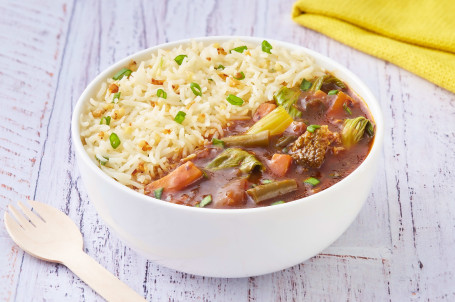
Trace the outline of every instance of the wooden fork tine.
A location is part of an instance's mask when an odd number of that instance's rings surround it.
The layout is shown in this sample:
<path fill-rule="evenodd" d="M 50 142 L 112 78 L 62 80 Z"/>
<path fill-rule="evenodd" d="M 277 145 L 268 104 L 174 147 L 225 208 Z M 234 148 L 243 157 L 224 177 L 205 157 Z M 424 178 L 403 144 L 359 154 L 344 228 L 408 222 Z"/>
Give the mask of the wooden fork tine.
<path fill-rule="evenodd" d="M 43 220 L 34 213 L 26 206 L 21 202 L 18 202 L 18 204 L 22 211 L 29 220 L 36 226 L 39 224 L 44 222 Z"/>
<path fill-rule="evenodd" d="M 40 202 L 39 202 L 32 200 L 28 200 L 28 202 L 31 206 L 32 205 L 33 210 L 45 221 L 46 221 L 46 213 L 50 212 L 49 211 L 46 207 L 46 205 Z"/>
<path fill-rule="evenodd" d="M 9 229 L 13 229 L 19 227 L 20 229 L 20 226 L 17 221 L 12 218 L 10 214 L 6 211 L 5 210 L 4 217 L 5 224 Z"/>
<path fill-rule="evenodd" d="M 5 210 L 4 217 L 4 221 L 7 229 L 10 234 L 10 236 L 13 231 L 16 235 L 16 233 L 23 232 L 23 231 L 19 223 L 6 211 Z"/>
<path fill-rule="evenodd" d="M 25 230 L 30 229 L 30 227 L 32 227 L 31 223 L 13 206 L 10 203 L 8 206 L 9 211 L 12 213 L 15 218 L 19 223 Z"/>

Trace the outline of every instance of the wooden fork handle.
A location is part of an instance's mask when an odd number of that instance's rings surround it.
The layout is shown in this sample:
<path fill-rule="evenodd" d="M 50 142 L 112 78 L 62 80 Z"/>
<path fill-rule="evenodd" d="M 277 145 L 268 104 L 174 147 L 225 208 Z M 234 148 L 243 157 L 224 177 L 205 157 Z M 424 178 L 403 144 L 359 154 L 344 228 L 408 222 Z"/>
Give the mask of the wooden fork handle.
<path fill-rule="evenodd" d="M 121 281 L 92 258 L 81 250 L 80 252 L 71 253 L 63 262 L 66 266 L 95 291 L 109 302 L 146 301 L 146 300 Z"/>

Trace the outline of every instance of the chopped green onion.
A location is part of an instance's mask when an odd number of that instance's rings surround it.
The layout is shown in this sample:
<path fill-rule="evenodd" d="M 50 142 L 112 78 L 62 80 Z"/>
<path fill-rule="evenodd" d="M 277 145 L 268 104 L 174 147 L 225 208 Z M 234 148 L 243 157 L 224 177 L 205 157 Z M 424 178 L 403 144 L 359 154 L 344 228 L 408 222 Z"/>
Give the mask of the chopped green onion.
<path fill-rule="evenodd" d="M 212 145 L 216 146 L 220 146 L 220 147 L 224 148 L 225 144 L 224 141 L 216 138 L 213 138 L 212 141 Z"/>
<path fill-rule="evenodd" d="M 274 181 L 269 179 L 265 179 L 260 181 L 262 182 L 260 183 L 265 184 L 271 183 Z"/>
<path fill-rule="evenodd" d="M 163 191 L 164 188 L 160 187 L 162 188 L 155 189 L 154 192 L 154 197 L 157 199 L 161 199 Z"/>
<path fill-rule="evenodd" d="M 336 95 L 338 92 L 338 90 L 330 90 L 328 93 L 328 95 Z"/>
<path fill-rule="evenodd" d="M 112 103 L 117 103 L 119 100 L 121 93 L 122 92 L 118 92 L 114 94 Z"/>
<path fill-rule="evenodd" d="M 109 138 L 111 145 L 115 150 L 118 146 L 119 146 L 121 142 L 117 134 L 116 133 L 112 133 Z"/>
<path fill-rule="evenodd" d="M 243 99 L 240 98 L 232 94 L 228 94 L 230 95 L 225 99 L 231 104 L 234 105 L 239 106 L 243 105 L 244 102 Z"/>
<path fill-rule="evenodd" d="M 274 205 L 283 204 L 286 202 L 284 201 L 280 200 L 282 201 L 277 201 L 271 204 L 273 206 Z"/>
<path fill-rule="evenodd" d="M 238 80 L 242 80 L 246 77 L 245 76 L 243 72 L 239 72 L 241 73 L 238 73 L 235 75 L 233 77 Z"/>
<path fill-rule="evenodd" d="M 322 126 L 318 125 L 309 125 L 306 130 L 312 133 L 314 133 L 315 130 L 320 128 Z"/>
<path fill-rule="evenodd" d="M 243 53 L 246 49 L 247 51 L 247 46 L 240 46 L 235 48 L 234 48 L 229 51 L 231 53 L 233 51 L 237 51 L 235 52 Z"/>
<path fill-rule="evenodd" d="M 303 79 L 300 85 L 300 89 L 303 91 L 308 91 L 311 87 L 312 85 L 313 84 L 305 79 Z"/>
<path fill-rule="evenodd" d="M 307 178 L 305 181 L 304 179 L 304 183 L 311 184 L 309 185 L 315 186 L 319 184 L 320 182 L 319 180 L 313 177 L 311 177 Z"/>
<path fill-rule="evenodd" d="M 133 71 L 127 68 L 123 68 L 113 76 L 114 81 L 115 80 L 119 80 L 123 78 L 125 76 L 127 76 L 128 77 L 132 72 Z"/>
<path fill-rule="evenodd" d="M 167 99 L 167 93 L 162 89 L 158 89 L 157 93 L 157 97 Z"/>
<path fill-rule="evenodd" d="M 105 165 L 109 160 L 109 158 L 101 155 L 100 154 L 96 154 L 95 157 L 99 162 L 101 165 Z"/>
<path fill-rule="evenodd" d="M 197 203 L 197 207 L 204 207 L 212 202 L 212 196 L 210 194 L 206 196 L 201 200 L 201 201 L 198 205 Z"/>
<path fill-rule="evenodd" d="M 217 65 L 219 66 L 214 69 L 221 70 L 219 69 L 224 70 L 225 68 L 225 66 L 224 66 L 220 64 L 221 65 Z"/>
<path fill-rule="evenodd" d="M 196 96 L 202 96 L 202 91 L 200 86 L 199 85 L 199 84 L 193 82 L 193 83 L 190 84 L 190 87 L 193 92 Z"/>
<path fill-rule="evenodd" d="M 208 81 L 215 81 L 211 78 L 208 78 Z"/>
<path fill-rule="evenodd" d="M 181 65 L 185 57 L 187 57 L 187 55 L 178 55 L 178 56 L 174 58 L 174 61 L 179 65 Z"/>
<path fill-rule="evenodd" d="M 351 110 L 347 105 L 346 103 L 343 103 L 343 108 L 348 115 L 352 115 L 352 111 Z"/>
<path fill-rule="evenodd" d="M 175 117 L 174 120 L 175 121 L 180 124 L 182 124 L 183 120 L 184 121 L 186 114 L 185 112 L 181 111 L 179 111 Z"/>
<path fill-rule="evenodd" d="M 106 117 L 102 117 L 100 121 L 100 125 L 103 124 L 103 120 L 106 125 L 110 125 L 111 117 L 109 116 L 104 116 Z"/>
<path fill-rule="evenodd" d="M 268 41 L 264 40 L 262 43 L 262 51 L 267 53 L 271 54 L 271 51 L 269 51 L 273 48 L 272 46 Z"/>

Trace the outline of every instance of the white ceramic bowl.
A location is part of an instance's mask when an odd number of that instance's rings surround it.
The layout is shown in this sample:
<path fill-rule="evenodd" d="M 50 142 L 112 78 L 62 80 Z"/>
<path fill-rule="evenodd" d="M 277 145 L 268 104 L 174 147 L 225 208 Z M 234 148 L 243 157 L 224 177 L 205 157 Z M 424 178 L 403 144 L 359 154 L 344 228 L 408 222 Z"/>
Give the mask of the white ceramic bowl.
<path fill-rule="evenodd" d="M 102 172 L 86 153 L 80 139 L 78 119 L 83 106 L 98 90 L 102 82 L 128 63 L 132 59 L 140 61 L 159 48 L 168 49 L 191 41 L 186 40 L 160 45 L 139 52 L 116 63 L 97 76 L 88 86 L 79 99 L 73 113 L 72 122 L 72 138 L 81 175 L 91 201 L 104 221 L 126 244 L 158 264 L 181 271 L 198 275 L 217 277 L 242 277 L 265 274 L 283 269 L 300 263 L 315 255 L 331 244 L 348 228 L 359 212 L 367 197 L 373 182 L 383 140 L 384 122 L 380 108 L 374 96 L 358 77 L 334 61 L 313 51 L 296 45 L 267 39 L 273 46 L 304 51 L 315 59 L 318 64 L 344 81 L 365 100 L 374 118 L 376 125 L 376 131 L 374 143 L 369 154 L 363 163 L 351 174 L 341 181 L 326 190 L 308 197 L 281 205 L 248 209 L 212 209 L 196 208 L 170 203 L 143 195 L 117 182 Z M 249 43 L 260 44 L 263 39 L 248 37 L 239 37 L 226 36 L 197 38 L 192 40 L 208 43 L 221 42 L 237 38 Z"/>

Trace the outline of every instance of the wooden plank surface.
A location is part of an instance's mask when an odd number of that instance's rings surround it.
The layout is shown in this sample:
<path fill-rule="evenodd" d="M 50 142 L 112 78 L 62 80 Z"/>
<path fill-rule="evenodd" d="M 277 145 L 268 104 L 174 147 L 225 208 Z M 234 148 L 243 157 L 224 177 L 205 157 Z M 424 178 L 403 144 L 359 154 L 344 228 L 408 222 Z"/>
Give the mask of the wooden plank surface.
<path fill-rule="evenodd" d="M 455 151 L 455 95 L 395 66 L 362 53 L 293 23 L 289 17 L 293 0 L 245 1 L 82 1 L 61 0 L 57 1 L 1 1 L 0 40 L 0 191 L 1 226 L 7 203 L 32 197 L 63 209 L 76 223 L 83 233 L 86 251 L 119 278 L 152 301 L 455 301 Z M 336 60 L 361 77 L 380 101 L 386 119 L 386 136 L 381 165 L 374 186 L 366 204 L 352 226 L 331 246 L 320 254 L 302 264 L 268 275 L 239 279 L 206 278 L 177 272 L 157 265 L 137 254 L 119 241 L 99 218 L 87 197 L 77 169 L 70 141 L 70 118 L 73 106 L 86 85 L 101 71 L 116 61 L 139 50 L 164 42 L 206 35 L 252 35 L 292 42 L 315 50 Z M 102 301 L 95 293 L 64 267 L 39 261 L 23 253 L 9 238 L 4 228 L 0 226 L 0 301 Z"/>

